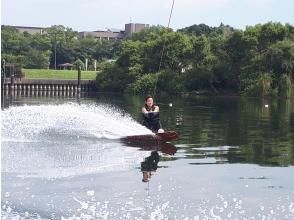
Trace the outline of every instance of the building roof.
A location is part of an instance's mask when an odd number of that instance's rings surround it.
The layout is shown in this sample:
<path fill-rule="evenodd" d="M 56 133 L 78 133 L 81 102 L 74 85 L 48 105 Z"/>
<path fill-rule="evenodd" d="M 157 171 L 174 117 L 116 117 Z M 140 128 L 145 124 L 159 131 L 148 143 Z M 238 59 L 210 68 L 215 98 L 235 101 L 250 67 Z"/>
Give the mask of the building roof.
<path fill-rule="evenodd" d="M 66 67 L 72 67 L 74 65 L 70 63 L 63 63 L 65 64 L 60 64 L 57 66 Z"/>
<path fill-rule="evenodd" d="M 46 29 L 43 27 L 38 27 L 24 26 L 18 26 L 8 25 L 8 26 L 16 28 L 22 28 L 35 29 Z"/>
<path fill-rule="evenodd" d="M 98 29 L 95 31 L 92 32 L 111 32 L 118 33 L 122 31 L 123 31 L 123 30 L 115 28 L 105 28 L 101 29 Z"/>

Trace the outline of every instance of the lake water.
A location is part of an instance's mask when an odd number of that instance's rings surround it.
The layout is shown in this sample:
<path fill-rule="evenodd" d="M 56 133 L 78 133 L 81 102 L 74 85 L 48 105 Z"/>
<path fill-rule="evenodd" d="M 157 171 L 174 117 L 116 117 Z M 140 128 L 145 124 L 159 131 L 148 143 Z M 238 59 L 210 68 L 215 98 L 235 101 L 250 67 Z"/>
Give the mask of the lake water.
<path fill-rule="evenodd" d="M 160 107 L 161 121 L 165 130 L 176 130 L 180 136 L 177 140 L 164 145 L 157 143 L 124 143 L 119 139 L 125 136 L 151 133 L 140 124 L 140 111 L 144 97 L 113 94 L 99 94 L 94 97 L 75 98 L 25 97 L 16 97 L 11 100 L 3 99 L 1 115 L 1 132 L 2 188 L 1 195 L 2 219 L 187 219 L 294 219 L 294 101 L 278 99 L 274 100 L 250 99 L 234 97 L 200 97 L 195 96 L 155 97 Z M 149 174 L 149 182 L 143 182 L 142 162 L 151 157 L 151 152 L 156 153 L 160 156 L 159 161 Z"/>

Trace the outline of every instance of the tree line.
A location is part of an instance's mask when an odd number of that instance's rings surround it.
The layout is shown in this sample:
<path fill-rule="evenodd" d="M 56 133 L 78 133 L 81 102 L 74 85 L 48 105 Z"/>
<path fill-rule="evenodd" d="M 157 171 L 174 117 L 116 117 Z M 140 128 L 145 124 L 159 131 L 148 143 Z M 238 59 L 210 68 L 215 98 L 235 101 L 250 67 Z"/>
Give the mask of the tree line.
<path fill-rule="evenodd" d="M 253 96 L 290 96 L 293 77 L 294 59 L 294 28 L 290 24 L 270 23 L 248 27 L 243 31 L 222 24 L 218 27 L 213 28 L 206 25 L 196 25 L 176 31 L 160 27 L 152 27 L 134 35 L 121 42 L 117 57 L 116 62 L 108 65 L 101 74 L 97 75 L 97 84 L 101 90 L 129 91 L 139 93 L 151 93 L 155 91 L 178 92 L 196 92 L 207 91 L 216 93 L 229 92 Z"/>
<path fill-rule="evenodd" d="M 294 28 L 291 24 L 270 23 L 249 26 L 244 30 L 239 30 L 222 24 L 218 27 L 210 27 L 204 24 L 195 25 L 175 31 L 159 26 L 147 28 L 121 41 L 101 41 L 91 37 L 79 38 L 78 33 L 69 28 L 61 26 L 54 26 L 48 29 L 47 34 L 43 35 L 30 35 L 26 33 L 21 34 L 9 27 L 2 27 L 2 57 L 22 62 L 25 68 L 44 68 L 53 67 L 54 51 L 55 44 L 59 62 L 74 62 L 78 60 L 83 61 L 88 58 L 91 64 L 92 60 L 102 61 L 108 59 L 116 60 L 112 62 L 105 62 L 97 76 L 97 86 L 102 91 L 109 91 L 143 93 L 154 93 L 158 91 L 164 91 L 168 93 L 189 92 L 210 92 L 217 93 L 228 92 L 253 96 L 282 96 L 287 97 L 291 96 L 294 64 Z M 57 32 L 62 34 L 56 35 L 56 39 L 51 33 Z"/>
<path fill-rule="evenodd" d="M 55 69 L 55 57 L 57 65 L 67 63 L 72 63 L 84 66 L 86 58 L 90 65 L 90 69 L 93 69 L 94 61 L 100 62 L 106 59 L 112 59 L 118 42 L 102 40 L 98 40 L 93 37 L 80 38 L 78 32 L 70 28 L 59 25 L 52 26 L 44 30 L 42 34 L 38 33 L 34 34 L 30 34 L 27 32 L 20 33 L 16 28 L 9 26 L 1 25 L 1 51 L 2 59 L 9 63 L 21 63 L 23 68 L 46 69 L 50 68 Z"/>

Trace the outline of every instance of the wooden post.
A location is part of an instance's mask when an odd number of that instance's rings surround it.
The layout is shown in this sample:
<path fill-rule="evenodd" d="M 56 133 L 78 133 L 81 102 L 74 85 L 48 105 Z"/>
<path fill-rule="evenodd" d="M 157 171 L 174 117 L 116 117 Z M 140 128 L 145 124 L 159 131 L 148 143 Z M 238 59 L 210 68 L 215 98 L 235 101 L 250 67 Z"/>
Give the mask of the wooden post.
<path fill-rule="evenodd" d="M 13 67 L 11 63 L 10 70 L 10 75 L 11 79 L 10 86 L 10 93 L 13 97 L 14 95 L 14 67 L 13 69 L 14 65 Z"/>
<path fill-rule="evenodd" d="M 81 84 L 80 86 L 81 81 L 80 83 L 81 77 L 81 66 L 79 66 L 78 69 L 78 83 L 77 90 L 77 94 L 80 95 L 81 89 Z"/>

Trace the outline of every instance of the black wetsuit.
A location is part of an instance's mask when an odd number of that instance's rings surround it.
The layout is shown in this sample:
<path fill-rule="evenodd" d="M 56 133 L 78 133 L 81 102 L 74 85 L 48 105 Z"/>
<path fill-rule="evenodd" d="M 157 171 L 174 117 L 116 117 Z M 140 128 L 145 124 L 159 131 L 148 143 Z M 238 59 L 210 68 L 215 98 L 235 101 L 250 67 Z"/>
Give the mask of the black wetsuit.
<path fill-rule="evenodd" d="M 159 112 L 152 112 L 150 111 L 155 109 L 155 108 L 154 104 L 151 109 L 147 109 L 149 108 L 145 105 L 145 109 L 149 112 L 147 113 L 142 113 L 143 117 L 143 122 L 142 124 L 153 132 L 157 132 L 158 130 L 162 128 L 159 117 Z"/>

